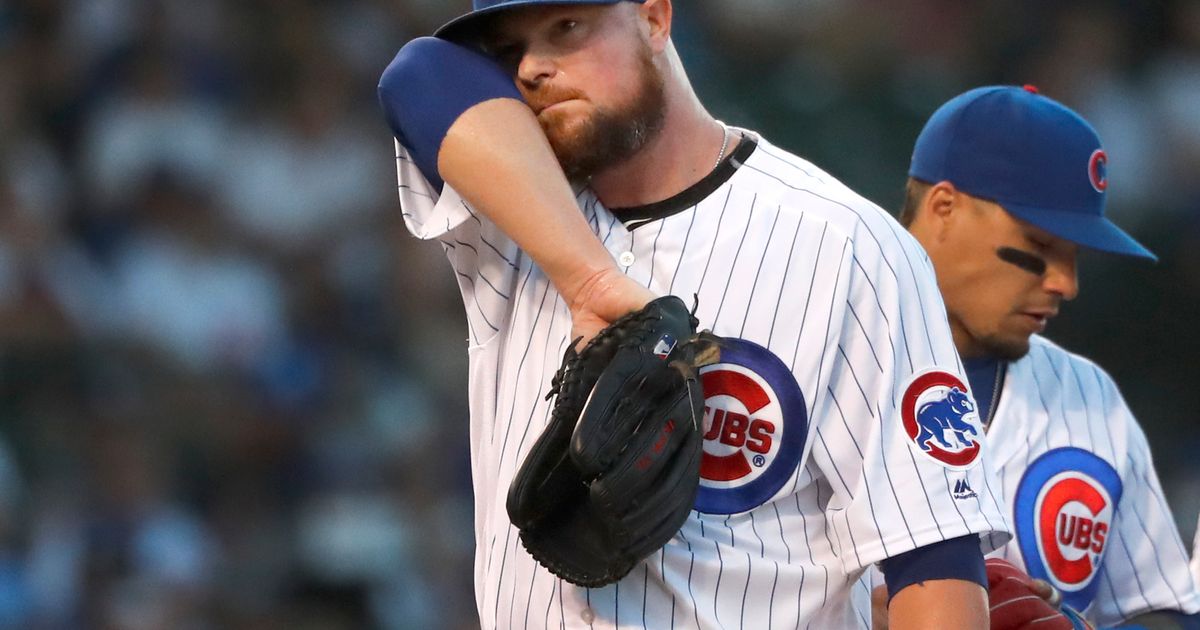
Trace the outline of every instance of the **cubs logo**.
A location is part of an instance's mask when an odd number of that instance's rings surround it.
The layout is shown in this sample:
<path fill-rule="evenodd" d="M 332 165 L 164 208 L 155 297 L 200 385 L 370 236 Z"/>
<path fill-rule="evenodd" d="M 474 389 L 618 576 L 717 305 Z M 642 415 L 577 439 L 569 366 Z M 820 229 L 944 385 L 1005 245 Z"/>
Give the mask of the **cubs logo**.
<path fill-rule="evenodd" d="M 730 338 L 721 347 L 721 362 L 701 369 L 700 375 L 705 394 L 703 450 L 700 473 L 701 480 L 694 508 L 703 513 L 730 514 L 744 512 L 764 503 L 783 487 L 798 466 L 807 436 L 808 423 L 804 397 L 791 372 L 785 364 L 767 349 L 746 340 Z"/>
<path fill-rule="evenodd" d="M 915 374 L 905 389 L 900 402 L 903 425 L 913 449 L 943 466 L 956 470 L 967 470 L 977 462 L 982 446 L 979 439 L 982 429 L 975 403 L 968 389 L 958 377 L 943 371 L 928 370 Z"/>
<path fill-rule="evenodd" d="M 1014 515 L 1019 543 L 1029 574 L 1048 581 L 1061 591 L 1065 602 L 1080 611 L 1089 606 L 1099 585 L 1095 578 L 1101 567 L 1122 489 L 1120 477 L 1110 464 L 1092 453 L 1081 449 L 1070 447 L 1051 450 L 1039 457 L 1028 467 L 1019 484 L 1014 502 Z"/>
<path fill-rule="evenodd" d="M 1107 163 L 1107 157 L 1106 152 L 1102 149 L 1098 149 L 1091 154 L 1089 161 L 1088 170 L 1089 180 L 1093 188 L 1098 192 L 1104 192 L 1108 186 Z"/>

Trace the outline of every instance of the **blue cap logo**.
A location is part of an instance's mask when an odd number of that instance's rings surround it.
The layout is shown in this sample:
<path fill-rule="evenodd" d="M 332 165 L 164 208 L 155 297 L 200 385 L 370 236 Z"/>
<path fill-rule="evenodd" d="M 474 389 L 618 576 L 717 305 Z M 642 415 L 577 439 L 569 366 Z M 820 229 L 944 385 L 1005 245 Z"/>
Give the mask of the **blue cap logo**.
<path fill-rule="evenodd" d="M 1089 179 L 1094 189 L 1098 192 L 1104 192 L 1107 188 L 1108 184 L 1107 171 L 1107 157 L 1105 151 L 1101 149 L 1097 149 L 1091 156 L 1089 160 L 1088 171 Z"/>

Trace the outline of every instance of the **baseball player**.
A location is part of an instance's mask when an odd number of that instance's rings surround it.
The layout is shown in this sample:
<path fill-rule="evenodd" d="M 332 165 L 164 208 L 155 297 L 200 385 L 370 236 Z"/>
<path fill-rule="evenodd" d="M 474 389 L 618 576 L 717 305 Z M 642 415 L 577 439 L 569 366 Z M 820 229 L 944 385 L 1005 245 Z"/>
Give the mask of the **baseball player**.
<path fill-rule="evenodd" d="M 1015 538 L 994 554 L 1055 587 L 1065 603 L 1102 627 L 1125 623 L 1156 628 L 1196 627 L 1200 600 L 1175 523 L 1161 489 L 1144 433 L 1111 378 L 1100 367 L 1039 335 L 1064 303 L 1077 295 L 1076 258 L 1079 247 L 1154 260 L 1153 254 L 1103 217 L 1108 158 L 1094 129 L 1077 114 L 1032 88 L 994 86 L 972 90 L 949 101 L 933 115 L 917 140 L 909 173 L 907 199 L 899 219 L 927 250 L 937 273 L 956 347 L 962 357 L 1001 477 L 999 491 L 1012 510 Z M 992 607 L 1002 604 L 993 591 Z"/>
<path fill-rule="evenodd" d="M 746 129 L 729 127 L 711 117 L 696 99 L 671 40 L 671 0 L 475 1 L 475 11 L 404 47 L 381 79 L 380 97 L 396 137 L 400 204 L 411 233 L 441 243 L 458 278 L 469 324 L 471 429 L 476 541 L 475 583 L 479 617 L 484 628 L 530 627 L 683 628 L 870 627 L 869 591 L 858 579 L 872 564 L 881 563 L 891 597 L 890 620 L 895 628 L 985 627 L 987 612 L 982 554 L 1009 540 L 999 486 L 985 454 L 982 424 L 953 344 L 928 258 L 889 216 L 823 171 Z M 696 296 L 700 323 L 726 339 L 719 363 L 704 368 L 704 450 L 695 509 L 673 539 L 613 585 L 581 589 L 557 577 L 528 555 L 502 507 L 515 472 L 548 421 L 553 377 L 568 344 L 654 295 Z M 444 39 L 480 47 L 492 60 Z"/>

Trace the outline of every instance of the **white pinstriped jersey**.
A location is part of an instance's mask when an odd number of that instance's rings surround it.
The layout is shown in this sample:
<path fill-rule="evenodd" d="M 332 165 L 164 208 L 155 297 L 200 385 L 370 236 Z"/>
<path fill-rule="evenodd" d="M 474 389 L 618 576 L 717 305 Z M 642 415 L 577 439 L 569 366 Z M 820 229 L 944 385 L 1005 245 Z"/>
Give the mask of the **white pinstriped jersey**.
<path fill-rule="evenodd" d="M 475 585 L 482 627 L 723 628 L 869 627 L 869 595 L 858 579 L 864 569 L 881 559 L 945 539 L 978 533 L 987 552 L 1010 538 L 997 482 L 982 450 L 981 428 L 969 397 L 930 264 L 920 247 L 891 218 L 822 171 L 746 132 L 746 139 L 716 171 L 691 189 L 657 205 L 612 212 L 585 189 L 577 199 L 591 227 L 629 276 L 659 294 L 698 295 L 700 325 L 733 340 L 718 365 L 704 369 L 706 440 L 698 507 L 672 541 L 616 584 L 600 589 L 577 588 L 545 571 L 525 553 L 503 507 L 514 472 L 548 421 L 551 404 L 543 399 L 571 334 L 569 310 L 539 268 L 489 221 L 473 211 L 448 187 L 439 196 L 421 176 L 401 145 L 396 146 L 401 205 L 410 232 L 442 243 L 460 284 L 469 324 L 471 432 L 476 534 Z"/>
<path fill-rule="evenodd" d="M 1200 520 L 1198 520 L 1195 536 L 1194 546 L 1192 558 L 1190 566 L 1192 571 L 1193 579 L 1198 587 L 1200 587 Z"/>
<path fill-rule="evenodd" d="M 1153 609 L 1171 609 L 1191 613 L 1200 612 L 1200 595 L 1188 569 L 1188 557 L 1155 471 L 1146 438 L 1111 378 L 1097 365 L 1035 335 L 1028 356 L 1010 364 L 988 435 L 995 465 L 999 468 L 1004 498 L 1011 506 L 1016 538 L 995 554 L 1058 586 L 1067 601 L 1099 625 L 1112 625 Z"/>

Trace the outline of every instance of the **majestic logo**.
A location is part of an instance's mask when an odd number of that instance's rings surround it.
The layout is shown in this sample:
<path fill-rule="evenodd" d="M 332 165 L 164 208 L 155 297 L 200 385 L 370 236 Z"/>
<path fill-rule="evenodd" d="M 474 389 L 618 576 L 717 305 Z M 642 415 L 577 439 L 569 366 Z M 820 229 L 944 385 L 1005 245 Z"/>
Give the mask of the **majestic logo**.
<path fill-rule="evenodd" d="M 799 463 L 807 435 L 807 413 L 804 397 L 789 368 L 769 350 L 746 340 L 729 338 L 721 347 L 721 362 L 701 369 L 701 378 L 705 395 L 703 453 L 700 472 L 701 478 L 695 506 L 699 512 L 730 514 L 747 511 L 769 500 L 790 479 Z"/>
<path fill-rule="evenodd" d="M 1018 540 L 1030 575 L 1046 580 L 1063 592 L 1064 600 L 1077 610 L 1085 610 L 1091 602 L 1100 583 L 1093 578 L 1099 573 L 1122 490 L 1120 477 L 1110 464 L 1092 453 L 1078 448 L 1062 448 L 1049 451 L 1038 458 L 1028 467 L 1019 484 L 1014 502 L 1014 513 Z"/>
<path fill-rule="evenodd" d="M 964 478 L 955 482 L 955 483 L 952 495 L 955 499 L 963 500 L 977 497 L 977 493 L 972 489 L 967 480 Z"/>
<path fill-rule="evenodd" d="M 911 445 L 917 451 L 942 465 L 955 470 L 964 470 L 974 466 L 982 447 L 979 438 L 982 431 L 975 403 L 960 379 L 946 372 L 932 370 L 916 374 L 905 389 L 900 403 L 902 420 Z"/>
<path fill-rule="evenodd" d="M 1089 180 L 1093 188 L 1098 192 L 1104 192 L 1108 185 L 1107 160 L 1107 155 L 1103 149 L 1097 149 L 1090 157 L 1088 167 Z"/>

